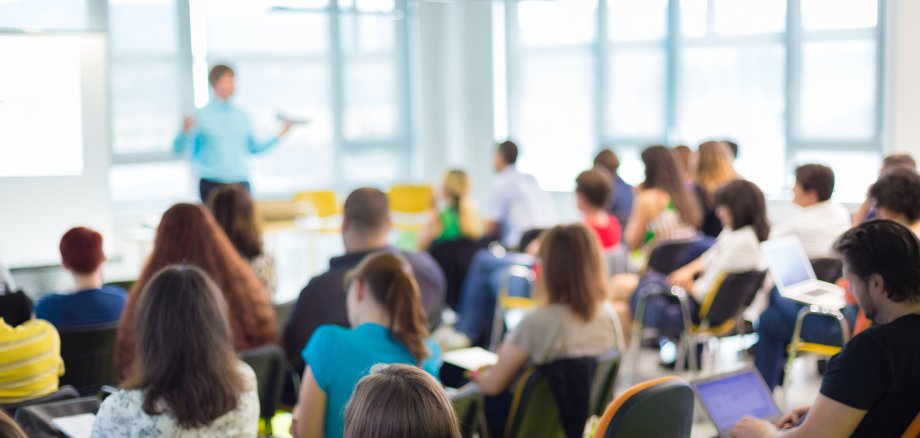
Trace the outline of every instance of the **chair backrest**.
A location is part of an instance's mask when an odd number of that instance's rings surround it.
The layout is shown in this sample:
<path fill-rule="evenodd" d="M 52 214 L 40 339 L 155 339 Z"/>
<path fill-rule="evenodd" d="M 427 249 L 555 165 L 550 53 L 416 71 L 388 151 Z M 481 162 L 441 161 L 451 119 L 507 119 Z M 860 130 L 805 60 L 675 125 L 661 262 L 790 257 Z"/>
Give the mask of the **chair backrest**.
<path fill-rule="evenodd" d="M 260 403 L 260 418 L 269 419 L 273 417 L 280 401 L 286 372 L 286 358 L 284 353 L 277 345 L 268 345 L 240 352 L 238 357 L 252 368 L 257 378 L 258 392 Z"/>
<path fill-rule="evenodd" d="M 115 359 L 117 328 L 117 323 L 112 323 L 64 329 L 59 332 L 61 341 L 61 357 L 65 365 L 65 373 L 60 380 L 61 384 L 74 386 L 80 394 L 88 395 L 94 394 L 104 385 L 117 383 L 118 377 Z"/>
<path fill-rule="evenodd" d="M 49 402 L 31 405 L 19 408 L 15 414 L 15 421 L 19 424 L 29 437 L 55 437 L 66 436 L 51 422 L 54 418 L 85 414 L 97 414 L 101 401 L 95 397 L 84 397 L 61 401 Z"/>
<path fill-rule="evenodd" d="M 732 273 L 724 275 L 721 282 L 707 295 L 700 309 L 700 319 L 706 321 L 712 327 L 735 321 L 736 317 L 750 305 L 763 286 L 766 275 L 766 271 L 749 271 L 741 273 Z"/>
<path fill-rule="evenodd" d="M 301 210 L 309 216 L 313 216 L 321 218 L 331 217 L 337 214 L 339 209 L 335 192 L 330 190 L 325 191 L 315 191 L 299 192 L 294 195 L 294 201 L 299 204 Z"/>
<path fill-rule="evenodd" d="M 60 386 L 58 390 L 48 395 L 42 397 L 13 404 L 2 405 L 4 410 L 11 415 L 15 413 L 17 409 L 28 406 L 59 401 L 74 399 L 78 398 L 80 396 L 77 390 L 73 386 L 68 385 Z"/>
<path fill-rule="evenodd" d="M 541 372 L 537 367 L 530 367 L 524 371 L 514 392 L 510 411 L 504 432 L 505 438 L 530 437 L 565 438 L 565 433 L 555 396 L 548 377 Z"/>
<path fill-rule="evenodd" d="M 696 240 L 682 240 L 678 241 L 663 242 L 655 247 L 649 257 L 647 268 L 656 272 L 667 275 L 679 268 L 686 262 L 686 258 L 689 252 L 697 242 Z"/>
<path fill-rule="evenodd" d="M 297 300 L 286 301 L 288 302 L 274 304 L 274 308 L 277 326 L 279 330 L 279 333 L 283 332 L 283 329 L 287 322 L 289 318 L 294 306 Z"/>
<path fill-rule="evenodd" d="M 446 295 L 446 302 L 453 310 L 458 308 L 460 293 L 471 263 L 477 251 L 485 247 L 482 242 L 465 239 L 440 242 L 433 243 L 428 250 L 433 259 L 438 263 L 445 275 L 447 288 Z"/>
<path fill-rule="evenodd" d="M 809 260 L 815 273 L 816 279 L 830 283 L 834 283 L 842 277 L 842 262 L 840 259 L 830 258 L 820 258 Z"/>
<path fill-rule="evenodd" d="M 920 411 L 908 427 L 902 435 L 902 438 L 920 438 Z"/>
<path fill-rule="evenodd" d="M 451 394 L 449 396 L 460 424 L 461 436 L 465 438 L 472 438 L 477 431 L 479 433 L 480 419 L 484 414 L 484 395 L 476 384 L 468 384 Z"/>
<path fill-rule="evenodd" d="M 389 191 L 388 196 L 390 204 L 390 210 L 393 212 L 411 214 L 424 213 L 432 209 L 433 193 L 431 186 L 423 185 L 394 185 Z"/>
<path fill-rule="evenodd" d="M 605 251 L 603 255 L 608 277 L 613 275 L 629 273 L 631 269 L 630 267 L 629 250 L 624 243 L 609 251 Z"/>
<path fill-rule="evenodd" d="M 622 355 L 619 349 L 615 349 L 598 358 L 592 385 L 589 404 L 589 415 L 594 415 L 601 416 L 609 403 L 613 400 L 614 388 L 616 382 L 616 378 L 621 365 Z"/>
<path fill-rule="evenodd" d="M 615 436 L 643 437 L 665 437 L 684 438 L 689 437 L 693 421 L 694 393 L 689 383 L 675 376 L 668 376 L 641 383 L 628 389 L 614 400 L 607 408 L 597 427 L 593 438 L 611 438 Z"/>

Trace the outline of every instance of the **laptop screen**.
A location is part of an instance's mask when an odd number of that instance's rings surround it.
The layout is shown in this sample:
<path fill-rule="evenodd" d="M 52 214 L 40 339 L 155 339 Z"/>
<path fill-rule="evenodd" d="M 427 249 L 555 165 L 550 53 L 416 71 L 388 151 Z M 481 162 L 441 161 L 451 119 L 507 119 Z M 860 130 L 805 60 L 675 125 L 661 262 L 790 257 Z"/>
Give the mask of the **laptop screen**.
<path fill-rule="evenodd" d="M 804 255 L 804 249 L 796 238 L 767 242 L 763 248 L 774 281 L 781 290 L 814 279 L 810 264 Z"/>
<path fill-rule="evenodd" d="M 771 393 L 755 370 L 748 369 L 741 372 L 729 374 L 722 378 L 718 378 L 695 384 L 697 393 L 711 416 L 717 428 L 721 432 L 727 431 L 743 417 L 747 415 L 759 418 L 769 419 L 778 417 L 781 413 L 772 398 Z"/>

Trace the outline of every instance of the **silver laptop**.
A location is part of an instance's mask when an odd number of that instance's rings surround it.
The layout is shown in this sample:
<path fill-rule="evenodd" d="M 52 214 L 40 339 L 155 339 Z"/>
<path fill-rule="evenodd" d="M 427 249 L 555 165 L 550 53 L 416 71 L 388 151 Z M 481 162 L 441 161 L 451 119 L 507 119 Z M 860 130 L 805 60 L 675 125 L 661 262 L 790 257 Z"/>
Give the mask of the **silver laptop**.
<path fill-rule="evenodd" d="M 844 290 L 837 285 L 818 280 L 800 240 L 794 236 L 768 240 L 761 245 L 768 264 L 771 276 L 782 296 L 805 304 L 840 309 L 846 305 Z"/>
<path fill-rule="evenodd" d="M 743 416 L 752 416 L 773 422 L 777 421 L 782 417 L 782 413 L 775 402 L 770 391 L 760 375 L 756 370 L 749 366 L 739 370 L 721 374 L 694 381 L 692 385 L 696 394 L 719 433 L 719 437 L 729 437 L 732 428 Z"/>

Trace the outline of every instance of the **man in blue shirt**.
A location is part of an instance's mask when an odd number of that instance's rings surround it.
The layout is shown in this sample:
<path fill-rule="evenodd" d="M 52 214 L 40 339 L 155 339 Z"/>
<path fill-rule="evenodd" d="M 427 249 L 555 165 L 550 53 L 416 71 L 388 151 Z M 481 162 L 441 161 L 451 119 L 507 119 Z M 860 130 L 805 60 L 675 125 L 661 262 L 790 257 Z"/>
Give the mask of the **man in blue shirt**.
<path fill-rule="evenodd" d="M 103 286 L 102 274 L 105 258 L 103 251 L 103 241 L 101 233 L 81 226 L 70 230 L 61 238 L 60 247 L 63 267 L 72 274 L 74 281 L 74 292 L 61 294 L 54 293 L 45 296 L 39 300 L 35 308 L 36 317 L 50 322 L 59 330 L 90 325 L 118 323 L 128 295 L 123 289 L 112 286 Z"/>
<path fill-rule="evenodd" d="M 229 102 L 235 90 L 234 71 L 226 65 L 216 65 L 211 69 L 208 80 L 213 92 L 213 97 L 206 106 L 197 110 L 193 117 L 185 117 L 182 130 L 174 141 L 173 150 L 177 155 L 187 150 L 191 151 L 192 163 L 200 178 L 200 194 L 202 202 L 206 202 L 211 191 L 219 186 L 227 184 L 239 184 L 249 190 L 249 156 L 267 151 L 276 145 L 282 136 L 288 133 L 293 123 L 286 120 L 277 136 L 265 142 L 260 142 L 255 139 L 249 118 L 245 113 Z"/>

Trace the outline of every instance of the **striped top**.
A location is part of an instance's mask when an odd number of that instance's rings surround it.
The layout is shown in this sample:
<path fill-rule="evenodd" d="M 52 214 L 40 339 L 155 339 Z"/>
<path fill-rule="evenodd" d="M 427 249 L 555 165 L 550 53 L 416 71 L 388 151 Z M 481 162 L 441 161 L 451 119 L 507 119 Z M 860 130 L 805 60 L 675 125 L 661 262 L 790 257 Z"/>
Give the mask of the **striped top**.
<path fill-rule="evenodd" d="M 695 238 L 698 233 L 697 229 L 693 226 L 683 222 L 673 204 L 669 202 L 668 206 L 653 220 L 649 223 L 648 228 L 647 243 L 655 245 L 670 241 L 681 240 L 687 240 Z"/>
<path fill-rule="evenodd" d="M 0 317 L 0 404 L 11 404 L 42 397 L 58 390 L 58 378 L 64 373 L 64 365 L 60 355 L 60 340 L 57 330 L 45 320 L 31 320 L 15 327 L 9 325 Z"/>

